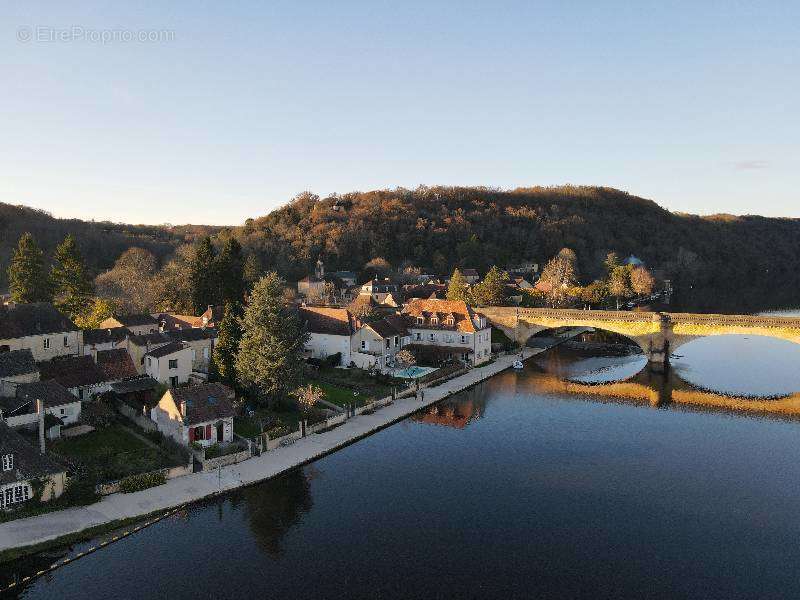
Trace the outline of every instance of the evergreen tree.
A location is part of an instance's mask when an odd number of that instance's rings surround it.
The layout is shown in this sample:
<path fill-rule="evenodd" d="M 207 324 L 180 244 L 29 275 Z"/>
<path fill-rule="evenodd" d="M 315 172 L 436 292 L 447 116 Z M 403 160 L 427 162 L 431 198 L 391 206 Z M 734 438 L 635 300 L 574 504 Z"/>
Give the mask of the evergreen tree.
<path fill-rule="evenodd" d="M 44 302 L 52 301 L 52 294 L 45 268 L 44 256 L 36 241 L 30 233 L 24 233 L 19 239 L 17 247 L 14 252 L 8 270 L 8 275 L 11 298 L 14 302 L 21 303 Z"/>
<path fill-rule="evenodd" d="M 470 302 L 470 293 L 469 286 L 458 268 L 456 268 L 453 272 L 448 285 L 446 296 L 447 300 Z"/>
<path fill-rule="evenodd" d="M 284 399 L 290 390 L 297 388 L 302 372 L 304 345 L 308 337 L 302 326 L 296 311 L 289 308 L 283 299 L 285 283 L 276 273 L 271 272 L 259 280 L 253 290 L 242 320 L 243 333 L 235 363 L 239 383 L 252 394 L 256 395 L 256 401 L 267 403 L 272 399 Z"/>
<path fill-rule="evenodd" d="M 473 291 L 473 298 L 476 304 L 487 306 L 494 306 L 501 305 L 505 302 L 506 296 L 506 285 L 508 281 L 508 275 L 500 270 L 495 266 L 493 266 L 482 281 L 476 285 Z"/>
<path fill-rule="evenodd" d="M 217 260 L 217 272 L 219 273 L 220 291 L 219 295 L 223 303 L 237 303 L 242 301 L 245 289 L 244 274 L 244 260 L 242 254 L 242 248 L 240 244 L 235 238 L 232 237 L 227 239 Z"/>
<path fill-rule="evenodd" d="M 209 305 L 217 304 L 220 287 L 218 275 L 218 265 L 216 259 L 216 252 L 210 237 L 205 237 L 199 242 L 194 251 L 194 255 L 190 262 L 189 277 L 191 285 L 193 307 L 196 315 L 203 313 Z"/>
<path fill-rule="evenodd" d="M 213 371 L 218 378 L 228 385 L 233 386 L 237 384 L 236 371 L 236 356 L 238 352 L 242 336 L 241 320 L 242 314 L 242 307 L 240 303 L 229 303 L 225 305 L 224 316 L 220 323 L 218 338 L 213 350 L 212 363 Z"/>
<path fill-rule="evenodd" d="M 262 267 L 258 255 L 254 253 L 250 253 L 246 257 L 243 268 L 243 276 L 246 288 L 248 290 L 252 289 L 256 282 L 259 280 L 263 273 Z"/>
<path fill-rule="evenodd" d="M 50 278 L 51 288 L 54 294 L 56 306 L 64 313 L 68 315 L 73 319 L 87 312 L 91 309 L 93 302 L 94 285 L 88 275 L 85 264 L 72 234 L 66 236 L 62 243 L 58 245 L 54 254 L 54 264 L 51 270 Z"/>

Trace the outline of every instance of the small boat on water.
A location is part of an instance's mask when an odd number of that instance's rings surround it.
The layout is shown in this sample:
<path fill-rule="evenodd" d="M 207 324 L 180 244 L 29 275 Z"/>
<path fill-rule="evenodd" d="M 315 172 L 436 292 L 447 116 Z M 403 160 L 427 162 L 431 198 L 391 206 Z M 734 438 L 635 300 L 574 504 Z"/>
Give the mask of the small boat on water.
<path fill-rule="evenodd" d="M 524 368 L 524 363 L 520 360 L 516 360 L 512 365 L 512 367 L 516 370 L 520 370 Z"/>

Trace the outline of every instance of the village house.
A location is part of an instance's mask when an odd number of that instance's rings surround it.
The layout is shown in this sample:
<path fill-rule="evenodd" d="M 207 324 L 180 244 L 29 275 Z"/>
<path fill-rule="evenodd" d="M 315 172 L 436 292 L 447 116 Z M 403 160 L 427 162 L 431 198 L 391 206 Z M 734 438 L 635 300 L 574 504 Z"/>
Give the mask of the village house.
<path fill-rule="evenodd" d="M 83 355 L 57 358 L 49 361 L 37 363 L 42 381 L 55 381 L 61 385 L 77 398 L 81 400 L 89 400 L 95 395 L 109 390 L 109 384 L 106 380 L 105 375 L 92 356 Z"/>
<path fill-rule="evenodd" d="M 80 418 L 82 406 L 82 402 L 56 381 L 39 381 L 18 385 L 15 397 L 0 398 L 0 409 L 7 425 L 14 428 L 37 429 L 39 422 L 37 400 L 44 404 L 46 435 L 48 439 L 54 439 L 61 436 L 61 426 L 75 424 Z"/>
<path fill-rule="evenodd" d="M 403 312 L 411 339 L 411 348 L 413 352 L 429 353 L 436 356 L 437 361 L 458 360 L 474 366 L 479 365 L 489 360 L 491 356 L 491 327 L 484 316 L 475 312 L 464 301 L 430 300 L 413 300 L 404 307 Z"/>
<path fill-rule="evenodd" d="M 66 468 L 46 455 L 43 447 L 39 451 L 25 440 L 22 436 L 0 420 L 0 508 L 8 510 L 16 507 L 35 497 L 35 486 L 41 485 L 41 501 L 48 501 L 58 497 L 64 492 L 66 481 Z"/>
<path fill-rule="evenodd" d="M 43 361 L 60 356 L 77 355 L 82 345 L 82 332 L 71 320 L 62 314 L 51 303 L 31 303 L 33 304 L 0 305 L 0 353 L 9 351 L 26 349 L 31 351 L 36 362 Z"/>
<path fill-rule="evenodd" d="M 182 342 L 171 342 L 151 350 L 144 355 L 145 367 L 145 373 L 160 383 L 168 385 L 173 388 L 188 382 L 192 371 L 192 349 Z"/>
<path fill-rule="evenodd" d="M 310 336 L 304 347 L 308 357 L 320 359 L 324 359 L 332 355 L 341 354 L 340 365 L 348 365 L 351 361 L 351 337 L 355 329 L 355 320 L 348 310 L 343 308 L 315 307 L 304 306 L 299 309 L 299 316 Z"/>
<path fill-rule="evenodd" d="M 151 418 L 163 434 L 170 437 L 182 445 L 197 443 L 205 447 L 218 443 L 222 444 L 233 441 L 234 392 L 225 385 L 218 383 L 204 383 L 186 387 L 169 389 L 151 411 Z"/>
<path fill-rule="evenodd" d="M 90 355 L 94 349 L 96 351 L 108 350 L 127 347 L 127 341 L 131 333 L 126 327 L 111 327 L 113 328 L 91 329 L 83 330 L 83 349 L 82 354 L 86 355 Z"/>
<path fill-rule="evenodd" d="M 402 292 L 400 284 L 387 278 L 381 279 L 375 278 L 363 284 L 360 289 L 359 295 L 364 296 L 369 296 L 379 304 L 384 304 L 387 296 L 392 296 L 394 305 L 398 305 L 402 303 Z"/>
<path fill-rule="evenodd" d="M 368 369 L 376 369 L 385 371 L 394 366 L 394 358 L 397 352 L 409 343 L 411 339 L 406 328 L 404 319 L 398 315 L 385 317 L 362 325 L 352 336 L 351 351 L 351 359 L 357 368 Z"/>
<path fill-rule="evenodd" d="M 159 326 L 158 322 L 152 315 L 146 314 L 134 314 L 130 315 L 113 316 L 106 319 L 100 323 L 100 328 L 112 328 L 123 327 L 129 330 L 132 334 L 141 335 L 151 333 L 158 331 Z"/>
<path fill-rule="evenodd" d="M 0 396 L 16 396 L 16 389 L 19 384 L 35 382 L 39 380 L 40 375 L 31 351 L 27 349 L 0 353 Z"/>
<path fill-rule="evenodd" d="M 183 343 L 191 349 L 191 368 L 193 372 L 208 374 L 216 340 L 218 336 L 218 330 L 211 328 L 173 330 L 165 333 L 174 341 Z"/>
<path fill-rule="evenodd" d="M 141 374 L 145 374 L 145 362 L 144 357 L 150 351 L 173 342 L 172 338 L 166 333 L 158 332 L 144 335 L 133 335 L 129 337 L 127 347 L 128 351 L 137 370 Z"/>
<path fill-rule="evenodd" d="M 468 284 L 473 285 L 480 281 L 480 276 L 477 270 L 469 268 L 467 269 L 462 269 L 461 273 L 464 279 Z"/>

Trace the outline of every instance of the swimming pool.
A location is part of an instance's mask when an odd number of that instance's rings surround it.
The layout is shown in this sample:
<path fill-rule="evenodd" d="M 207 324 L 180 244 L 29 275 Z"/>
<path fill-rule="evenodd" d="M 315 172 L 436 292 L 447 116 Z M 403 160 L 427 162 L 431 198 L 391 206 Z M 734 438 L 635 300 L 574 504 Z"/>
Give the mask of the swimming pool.
<path fill-rule="evenodd" d="M 405 369 L 392 373 L 396 377 L 406 379 L 417 379 L 437 370 L 437 368 L 416 366 L 412 366 Z"/>

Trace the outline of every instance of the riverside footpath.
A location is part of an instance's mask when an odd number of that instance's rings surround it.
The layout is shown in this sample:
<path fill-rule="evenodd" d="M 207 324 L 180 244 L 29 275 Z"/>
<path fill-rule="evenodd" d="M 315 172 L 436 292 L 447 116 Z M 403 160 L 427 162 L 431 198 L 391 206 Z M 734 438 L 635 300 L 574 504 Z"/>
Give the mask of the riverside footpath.
<path fill-rule="evenodd" d="M 289 446 L 280 447 L 240 463 L 209 472 L 200 472 L 173 479 L 160 486 L 129 494 L 118 493 L 107 496 L 97 503 L 12 521 L 0 525 L 0 552 L 53 541 L 62 537 L 119 521 L 142 517 L 169 510 L 219 494 L 266 480 L 339 449 L 403 419 L 416 412 L 456 393 L 469 388 L 511 367 L 520 354 L 500 356 L 490 364 L 474 368 L 462 375 L 424 390 L 424 400 L 412 397 L 399 399 L 371 414 L 363 414 L 352 417 L 334 429 L 301 438 Z M 546 350 L 525 348 L 523 352 L 523 360 Z"/>

